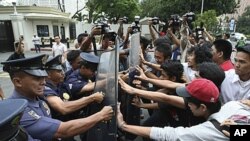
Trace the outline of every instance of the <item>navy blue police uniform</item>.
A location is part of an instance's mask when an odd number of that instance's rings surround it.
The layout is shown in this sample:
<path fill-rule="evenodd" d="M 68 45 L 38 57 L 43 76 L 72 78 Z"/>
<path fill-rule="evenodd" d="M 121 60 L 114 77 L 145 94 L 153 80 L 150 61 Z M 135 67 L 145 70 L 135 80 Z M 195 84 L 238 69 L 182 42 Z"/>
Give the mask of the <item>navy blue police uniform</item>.
<path fill-rule="evenodd" d="M 71 95 L 69 87 L 66 83 L 63 82 L 55 86 L 52 82 L 51 80 L 47 79 L 46 82 L 44 91 L 45 101 L 48 96 L 55 96 L 60 97 L 63 101 L 67 101 L 71 100 Z M 61 60 L 62 55 L 57 55 L 59 56 L 53 57 L 47 61 L 46 65 L 45 63 L 45 68 L 47 71 L 52 70 L 58 70 L 63 72 L 63 70 Z M 63 115 L 56 111 L 51 108 L 51 112 L 52 118 L 58 119 L 62 121 L 67 121 L 71 119 L 70 116 L 71 115 Z"/>
<path fill-rule="evenodd" d="M 38 97 L 35 99 L 31 99 L 14 90 L 12 95 L 11 95 L 9 99 L 25 99 L 29 102 L 27 106 L 24 110 L 23 114 L 20 120 L 20 124 L 28 133 L 28 134 L 32 136 L 32 138 L 37 139 L 44 141 L 48 141 L 53 139 L 53 137 L 57 131 L 61 123 L 61 121 L 54 119 L 51 118 L 51 113 L 49 108 L 44 99 Z M 42 55 L 41 55 L 24 59 L 21 59 L 3 62 L 1 63 L 6 67 L 6 71 L 10 73 L 10 75 L 11 75 L 16 72 L 24 72 L 29 75 L 37 77 L 46 77 L 47 73 L 44 69 L 44 67 L 48 57 L 48 56 L 44 54 Z"/>
<path fill-rule="evenodd" d="M 84 86 L 89 83 L 90 79 L 85 77 L 80 74 L 80 70 L 78 69 L 76 70 L 72 73 L 71 73 L 65 82 L 69 85 L 73 99 L 78 99 L 82 96 L 79 96 L 79 93 Z M 80 56 L 82 60 L 87 62 L 89 63 L 98 64 L 99 62 L 99 57 L 89 53 L 85 53 L 83 51 L 80 55 Z"/>
<path fill-rule="evenodd" d="M 0 119 L 0 140 L 3 141 L 18 140 L 16 141 L 23 140 L 35 141 L 19 124 L 21 118 L 24 110 L 27 105 L 27 100 L 21 99 L 5 99 L 7 100 L 0 101 L 0 114 L 1 112 Z"/>

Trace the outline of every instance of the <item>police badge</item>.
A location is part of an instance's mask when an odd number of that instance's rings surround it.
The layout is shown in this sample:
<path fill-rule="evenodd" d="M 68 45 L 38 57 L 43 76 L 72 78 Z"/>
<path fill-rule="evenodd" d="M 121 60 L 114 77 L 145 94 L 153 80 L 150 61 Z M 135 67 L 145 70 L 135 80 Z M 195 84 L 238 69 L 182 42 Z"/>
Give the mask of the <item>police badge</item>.
<path fill-rule="evenodd" d="M 64 101 L 68 101 L 70 98 L 69 94 L 67 93 L 63 93 L 63 99 Z"/>

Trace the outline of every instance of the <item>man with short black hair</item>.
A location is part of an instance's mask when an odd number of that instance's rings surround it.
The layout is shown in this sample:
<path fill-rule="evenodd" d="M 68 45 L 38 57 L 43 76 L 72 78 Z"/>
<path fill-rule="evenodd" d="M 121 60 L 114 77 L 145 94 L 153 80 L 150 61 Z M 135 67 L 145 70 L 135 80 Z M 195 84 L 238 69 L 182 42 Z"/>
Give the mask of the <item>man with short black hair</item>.
<path fill-rule="evenodd" d="M 221 68 L 225 71 L 232 69 L 234 69 L 234 67 L 230 59 L 232 52 L 232 44 L 226 40 L 222 39 L 217 39 L 219 40 L 215 40 L 213 43 L 212 49 L 212 53 L 213 57 L 212 56 L 213 61 L 219 65 L 220 65 Z"/>
<path fill-rule="evenodd" d="M 64 63 L 66 58 L 67 48 L 62 42 L 61 44 L 61 40 L 59 35 L 55 35 L 54 37 L 55 43 L 54 45 L 53 43 L 52 50 L 53 57 L 54 57 L 58 55 L 62 55 L 62 63 Z"/>
<path fill-rule="evenodd" d="M 235 64 L 234 68 L 236 68 L 225 72 L 226 74 L 225 80 L 223 82 L 221 86 L 221 99 L 223 103 L 225 103 L 234 100 L 250 99 L 250 45 L 240 48 L 237 48 L 237 50 L 235 58 Z"/>

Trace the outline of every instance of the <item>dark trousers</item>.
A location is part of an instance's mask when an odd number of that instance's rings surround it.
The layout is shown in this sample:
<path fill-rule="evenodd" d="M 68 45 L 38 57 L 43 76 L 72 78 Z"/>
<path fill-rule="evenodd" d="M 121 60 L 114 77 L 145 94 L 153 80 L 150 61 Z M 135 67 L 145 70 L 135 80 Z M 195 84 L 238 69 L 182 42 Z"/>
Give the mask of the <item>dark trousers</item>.
<path fill-rule="evenodd" d="M 35 44 L 35 49 L 37 54 L 39 52 L 40 54 L 40 45 L 39 44 Z"/>

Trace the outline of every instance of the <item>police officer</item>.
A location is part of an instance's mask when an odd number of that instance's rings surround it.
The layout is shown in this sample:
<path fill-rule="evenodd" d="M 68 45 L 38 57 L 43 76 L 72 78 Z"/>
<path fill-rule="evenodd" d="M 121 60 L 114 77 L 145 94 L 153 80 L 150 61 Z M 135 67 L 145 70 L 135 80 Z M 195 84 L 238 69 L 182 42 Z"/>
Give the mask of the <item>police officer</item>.
<path fill-rule="evenodd" d="M 21 99 L 17 99 L 13 100 L 13 99 L 10 100 L 11 99 L 7 100 L 0 101 L 0 114 L 1 112 L 0 121 L 0 140 L 3 141 L 7 141 L 14 140 L 18 141 L 33 140 L 22 127 L 19 126 L 20 117 L 22 116 L 24 109 L 27 105 L 27 100 Z"/>
<path fill-rule="evenodd" d="M 44 93 L 45 79 L 47 76 L 46 70 L 43 70 L 48 57 L 47 55 L 41 55 L 24 59 L 13 60 L 2 62 L 6 67 L 6 69 L 9 74 L 13 84 L 15 88 L 12 95 L 11 94 L 10 99 L 24 99 L 28 100 L 28 106 L 25 108 L 23 116 L 21 117 L 20 124 L 34 139 L 39 139 L 45 141 L 62 138 L 69 137 L 82 133 L 86 131 L 97 123 L 104 120 L 108 120 L 112 117 L 113 113 L 112 107 L 108 106 L 105 107 L 100 111 L 86 118 L 77 119 L 64 122 L 51 118 L 50 110 L 47 104 L 40 98 Z"/>
<path fill-rule="evenodd" d="M 80 56 L 82 59 L 82 61 L 79 69 L 75 71 L 66 79 L 66 83 L 69 84 L 71 91 L 72 94 L 74 99 L 77 99 L 90 92 L 94 90 L 95 83 L 91 81 L 94 79 L 95 73 L 97 69 L 99 61 L 99 57 L 89 53 L 84 53 L 83 51 L 80 55 Z"/>
<path fill-rule="evenodd" d="M 104 96 L 102 93 L 98 92 L 86 97 L 84 97 L 74 101 L 70 101 L 72 98 L 68 84 L 64 83 L 64 74 L 63 69 L 61 65 L 61 55 L 59 55 L 55 57 L 48 60 L 46 64 L 45 64 L 48 75 L 45 86 L 44 94 L 49 105 L 52 111 L 52 117 L 63 121 L 67 121 L 70 117 L 64 115 L 67 115 L 84 107 L 93 102 L 98 102 L 98 103 L 102 102 Z"/>

